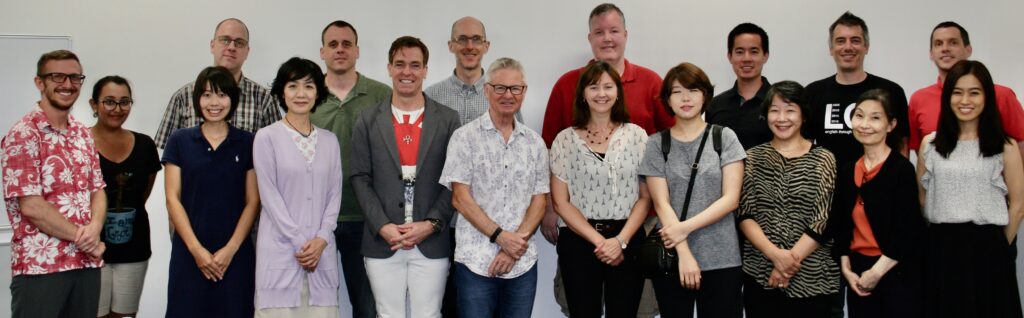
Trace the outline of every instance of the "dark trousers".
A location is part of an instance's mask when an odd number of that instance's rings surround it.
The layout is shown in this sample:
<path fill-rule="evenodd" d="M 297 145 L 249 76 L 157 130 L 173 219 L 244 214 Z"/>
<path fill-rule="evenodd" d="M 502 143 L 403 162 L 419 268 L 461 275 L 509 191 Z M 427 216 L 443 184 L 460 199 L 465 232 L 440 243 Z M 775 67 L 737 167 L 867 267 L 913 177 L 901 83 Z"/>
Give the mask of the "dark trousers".
<path fill-rule="evenodd" d="M 927 228 L 927 243 L 924 247 L 925 255 L 924 295 L 925 311 L 927 317 L 973 317 L 1014 318 L 1022 316 L 1022 312 L 1013 262 L 1012 243 L 1006 241 L 1003 226 L 991 225 L 978 225 L 970 223 L 947 224 L 933 224 Z"/>
<path fill-rule="evenodd" d="M 362 255 L 360 250 L 365 223 L 361 221 L 339 222 L 335 231 L 336 243 L 339 253 L 349 299 L 353 309 L 352 318 L 375 318 L 377 314 L 373 295 L 366 272 Z"/>
<path fill-rule="evenodd" d="M 726 268 L 701 272 L 700 289 L 694 290 L 683 288 L 677 275 L 654 277 L 652 281 L 662 317 L 670 318 L 681 317 L 693 317 L 695 303 L 698 318 L 710 317 L 737 318 L 742 317 L 742 297 L 743 273 L 740 267 Z"/>
<path fill-rule="evenodd" d="M 11 306 L 12 318 L 71 318 L 75 317 L 88 318 L 96 317 L 98 309 L 100 285 L 100 270 L 96 268 L 88 268 L 41 275 L 19 275 L 13 277 L 10 285 L 12 300 Z"/>
<path fill-rule="evenodd" d="M 445 318 L 458 318 L 457 297 L 457 288 L 455 282 L 455 269 L 456 267 L 454 254 L 456 242 L 456 232 L 454 227 L 450 227 L 450 247 L 453 255 L 449 258 L 450 262 L 449 267 L 450 269 L 447 277 L 446 286 L 442 302 L 441 315 Z"/>
<path fill-rule="evenodd" d="M 861 297 L 851 290 L 847 290 L 847 306 L 850 318 L 873 317 L 885 318 L 889 317 L 896 318 L 905 318 L 923 317 L 923 286 L 921 278 L 923 274 L 923 268 L 914 262 L 901 262 L 882 277 L 869 296 Z M 871 268 L 880 257 L 871 257 L 854 252 L 849 255 L 852 271 L 859 274 Z"/>
<path fill-rule="evenodd" d="M 570 316 L 574 318 L 602 317 L 602 297 L 607 317 L 636 317 L 643 289 L 644 278 L 628 258 L 617 266 L 612 266 L 602 263 L 594 253 L 595 246 L 564 226 L 559 231 L 559 239 L 556 248 Z M 637 231 L 630 242 L 639 242 L 642 238 L 643 231 Z M 607 237 L 614 237 L 618 232 L 613 233 L 603 234 Z"/>
<path fill-rule="evenodd" d="M 745 274 L 743 294 L 746 318 L 815 318 L 830 317 L 832 300 L 835 294 L 831 294 L 804 298 L 789 298 L 780 289 L 767 289 L 757 283 L 755 279 Z"/>

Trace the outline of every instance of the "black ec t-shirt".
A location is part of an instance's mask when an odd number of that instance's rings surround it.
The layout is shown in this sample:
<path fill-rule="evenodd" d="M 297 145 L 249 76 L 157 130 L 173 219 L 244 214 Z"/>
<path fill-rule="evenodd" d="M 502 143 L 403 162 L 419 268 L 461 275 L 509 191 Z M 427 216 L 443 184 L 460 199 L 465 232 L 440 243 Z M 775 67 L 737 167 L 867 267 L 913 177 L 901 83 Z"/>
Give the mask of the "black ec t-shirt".
<path fill-rule="evenodd" d="M 121 244 L 113 244 L 105 240 L 106 250 L 103 257 L 105 262 L 112 263 L 125 263 L 140 262 L 146 260 L 151 256 L 150 227 L 147 212 L 145 206 L 145 193 L 149 184 L 150 175 L 155 174 L 162 168 L 154 141 L 149 136 L 132 131 L 135 140 L 133 147 L 128 157 L 123 162 L 117 163 L 111 161 L 100 154 L 100 164 L 104 181 L 107 185 L 105 189 L 109 210 L 117 206 L 117 198 L 118 185 L 117 176 L 123 174 L 128 176 L 123 186 L 123 207 L 136 209 L 131 240 Z"/>
<path fill-rule="evenodd" d="M 808 131 L 817 144 L 823 146 L 835 155 L 837 168 L 858 159 L 863 155 L 863 146 L 852 136 L 851 120 L 855 104 L 860 95 L 869 90 L 879 88 L 889 91 L 891 106 L 897 121 L 897 126 L 888 138 L 894 138 L 901 139 L 909 136 L 908 121 L 908 107 L 907 100 L 904 90 L 896 83 L 869 73 L 866 79 L 860 83 L 849 85 L 843 85 L 837 82 L 834 75 L 812 83 L 806 87 L 807 99 L 813 114 L 807 119 Z"/>

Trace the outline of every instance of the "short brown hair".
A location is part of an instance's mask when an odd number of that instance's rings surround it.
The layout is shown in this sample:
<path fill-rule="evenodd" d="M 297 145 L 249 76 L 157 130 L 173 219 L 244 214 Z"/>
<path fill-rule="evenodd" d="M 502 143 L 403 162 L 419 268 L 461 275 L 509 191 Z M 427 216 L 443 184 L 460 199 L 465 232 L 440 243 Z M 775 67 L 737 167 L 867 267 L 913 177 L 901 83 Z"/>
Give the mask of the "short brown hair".
<path fill-rule="evenodd" d="M 697 89 L 702 92 L 704 99 L 701 108 L 700 113 L 704 113 L 712 100 L 714 93 L 714 88 L 709 78 L 704 71 L 692 63 L 684 62 L 668 70 L 663 81 L 660 97 L 664 107 L 671 114 L 675 114 L 669 102 L 670 97 L 672 94 L 672 86 L 675 81 L 686 88 Z"/>
<path fill-rule="evenodd" d="M 584 94 L 586 87 L 597 83 L 603 74 L 608 74 L 616 85 L 617 97 L 612 106 L 610 117 L 612 123 L 624 123 L 629 122 L 629 116 L 624 102 L 625 96 L 622 83 L 619 75 L 615 69 L 608 63 L 603 61 L 595 61 L 587 66 L 582 72 L 576 87 L 573 105 L 573 127 L 579 129 L 585 129 L 591 118 L 591 113 Z"/>
<path fill-rule="evenodd" d="M 429 56 L 428 50 L 425 44 L 418 38 L 410 36 L 402 36 L 393 41 L 388 53 L 388 64 L 392 63 L 394 57 L 400 49 L 405 48 L 416 48 L 420 49 L 423 55 L 423 64 L 427 65 L 428 60 Z"/>
<path fill-rule="evenodd" d="M 81 64 L 79 59 L 76 54 L 70 51 L 66 50 L 55 50 L 41 55 L 37 63 L 37 76 L 42 76 L 44 67 L 49 61 L 62 60 L 74 60 L 80 64 Z"/>
<path fill-rule="evenodd" d="M 588 30 L 590 27 L 590 22 L 596 17 L 604 14 L 610 12 L 616 12 L 620 17 L 624 27 L 625 25 L 625 19 L 624 14 L 619 7 L 614 4 L 610 3 L 602 3 L 594 8 L 591 12 L 588 18 Z"/>

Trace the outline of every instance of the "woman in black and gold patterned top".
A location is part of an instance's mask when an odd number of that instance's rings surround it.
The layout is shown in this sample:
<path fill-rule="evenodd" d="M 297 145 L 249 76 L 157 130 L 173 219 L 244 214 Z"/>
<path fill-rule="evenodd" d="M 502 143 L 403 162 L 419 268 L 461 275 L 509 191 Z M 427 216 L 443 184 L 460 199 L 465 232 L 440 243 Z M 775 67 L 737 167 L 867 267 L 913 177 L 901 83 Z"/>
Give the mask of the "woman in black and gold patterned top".
<path fill-rule="evenodd" d="M 746 238 L 743 247 L 743 270 L 745 274 L 744 299 L 747 318 L 768 317 L 780 312 L 789 317 L 829 317 L 830 301 L 839 290 L 839 269 L 830 254 L 831 242 L 824 236 L 835 180 L 835 160 L 833 154 L 821 147 L 815 146 L 803 136 L 801 128 L 811 111 L 803 99 L 803 87 L 791 80 L 775 83 L 766 95 L 764 113 L 774 137 L 770 142 L 749 149 L 745 169 L 739 209 L 740 227 Z"/>

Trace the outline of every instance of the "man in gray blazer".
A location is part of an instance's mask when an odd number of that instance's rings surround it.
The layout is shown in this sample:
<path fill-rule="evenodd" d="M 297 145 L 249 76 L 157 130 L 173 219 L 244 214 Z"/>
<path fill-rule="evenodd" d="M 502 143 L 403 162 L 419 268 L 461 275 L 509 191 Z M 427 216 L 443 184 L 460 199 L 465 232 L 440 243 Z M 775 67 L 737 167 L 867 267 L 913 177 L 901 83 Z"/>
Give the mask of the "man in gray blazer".
<path fill-rule="evenodd" d="M 451 255 L 448 225 L 453 213 L 450 191 L 438 183 L 444 165 L 449 138 L 460 125 L 458 113 L 426 97 L 422 91 L 422 82 L 427 75 L 428 48 L 417 38 L 405 36 L 395 40 L 389 51 L 388 71 L 393 85 L 392 96 L 379 105 L 363 110 L 353 127 L 350 181 L 366 219 L 362 248 L 367 272 L 379 317 L 405 317 L 407 289 L 413 317 L 439 317 L 442 298 Z"/>

